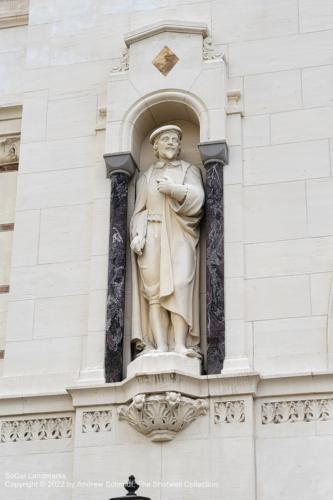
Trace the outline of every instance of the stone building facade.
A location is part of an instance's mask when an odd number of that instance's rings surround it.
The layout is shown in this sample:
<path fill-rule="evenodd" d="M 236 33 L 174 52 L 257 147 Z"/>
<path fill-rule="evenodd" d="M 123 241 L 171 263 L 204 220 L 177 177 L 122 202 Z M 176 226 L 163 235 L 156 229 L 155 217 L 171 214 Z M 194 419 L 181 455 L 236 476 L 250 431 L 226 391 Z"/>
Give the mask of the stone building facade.
<path fill-rule="evenodd" d="M 0 493 L 5 499 L 102 500 L 122 494 L 122 483 L 133 473 L 141 485 L 140 493 L 154 500 L 293 500 L 326 500 L 332 492 L 333 426 L 333 296 L 332 292 L 333 252 L 333 5 L 326 0 L 0 0 Z M 225 358 L 222 372 L 208 375 L 206 356 L 201 376 L 194 376 L 181 369 L 126 374 L 131 358 L 131 268 L 127 243 L 122 381 L 105 383 L 104 365 L 108 278 L 111 183 L 103 156 L 127 152 L 141 170 L 152 161 L 148 138 L 153 128 L 173 121 L 184 130 L 183 156 L 204 171 L 197 143 L 226 143 L 229 157 L 224 163 L 224 270 Z M 202 348 L 207 349 L 205 265 L 206 234 L 203 226 L 201 261 L 201 298 Z M 128 182 L 128 218 L 133 210 L 135 174 Z"/>

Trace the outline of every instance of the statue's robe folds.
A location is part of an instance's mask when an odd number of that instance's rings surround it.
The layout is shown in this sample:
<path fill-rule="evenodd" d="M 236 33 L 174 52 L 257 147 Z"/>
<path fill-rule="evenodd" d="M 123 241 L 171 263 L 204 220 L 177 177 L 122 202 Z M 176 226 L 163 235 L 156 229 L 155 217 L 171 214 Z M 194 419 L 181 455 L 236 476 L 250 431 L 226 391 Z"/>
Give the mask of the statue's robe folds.
<path fill-rule="evenodd" d="M 183 317 L 189 327 L 189 334 L 186 342 L 188 346 L 198 345 L 200 341 L 199 310 L 199 241 L 200 231 L 199 224 L 203 213 L 204 195 L 201 173 L 199 168 L 184 161 L 174 161 L 169 163 L 157 162 L 139 177 L 136 188 L 136 201 L 130 229 L 131 242 L 135 236 L 148 237 L 147 230 L 148 224 L 160 224 L 159 289 L 159 303 L 164 308 Z M 132 339 L 136 344 L 137 348 L 154 347 L 154 340 L 149 326 L 148 309 L 149 304 L 141 277 L 138 257 L 132 250 L 132 275 L 133 293 L 132 316 Z M 149 189 L 158 189 L 152 186 L 151 178 L 156 174 L 156 169 L 160 169 L 158 173 L 160 178 L 166 174 L 171 176 L 173 182 L 177 183 L 181 192 L 185 194 L 183 201 L 179 202 L 167 195 L 163 195 L 161 222 L 149 222 L 149 214 L 147 208 L 147 199 L 149 195 Z M 168 334 L 172 336 L 172 330 Z"/>

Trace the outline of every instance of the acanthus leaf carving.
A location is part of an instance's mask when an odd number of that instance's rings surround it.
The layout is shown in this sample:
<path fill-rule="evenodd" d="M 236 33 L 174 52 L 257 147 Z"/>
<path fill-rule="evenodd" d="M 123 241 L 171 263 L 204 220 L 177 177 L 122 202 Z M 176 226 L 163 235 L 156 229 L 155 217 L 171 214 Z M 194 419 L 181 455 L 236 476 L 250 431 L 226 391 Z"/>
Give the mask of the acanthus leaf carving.
<path fill-rule="evenodd" d="M 223 60 L 224 58 L 224 54 L 217 49 L 214 45 L 211 37 L 205 37 L 203 41 L 203 50 L 202 54 L 203 60 L 207 61 L 216 60 Z"/>
<path fill-rule="evenodd" d="M 172 440 L 177 434 L 200 416 L 206 414 L 208 406 L 205 400 L 201 399 L 194 399 L 182 396 L 180 393 L 172 392 L 168 392 L 161 394 L 153 395 L 139 394 L 134 397 L 130 405 L 122 406 L 118 408 L 118 412 L 119 420 L 125 420 L 134 428 L 139 432 L 145 435 L 155 442 L 160 442 Z"/>
<path fill-rule="evenodd" d="M 233 401 L 228 401 L 216 402 L 214 405 L 214 423 L 241 423 L 245 422 L 245 404 L 244 400 L 235 400 Z"/>
<path fill-rule="evenodd" d="M 272 402 L 268 402 L 261 405 L 261 418 L 262 424 L 270 424 L 293 423 L 300 422 L 323 421 L 333 419 L 333 399 L 313 399 L 309 400 L 284 401 Z"/>
<path fill-rule="evenodd" d="M 117 66 L 112 67 L 111 72 L 112 73 L 124 72 L 129 70 L 129 51 L 127 47 L 122 50 L 122 54 L 121 58 Z"/>
<path fill-rule="evenodd" d="M 112 425 L 112 410 L 101 410 L 103 411 L 98 411 L 84 412 L 82 418 L 82 433 L 101 432 L 106 432 L 111 431 Z"/>
<path fill-rule="evenodd" d="M 72 438 L 72 417 L 58 417 L 56 418 L 49 418 L 18 420 L 3 420 L 1 423 L 1 432 L 0 443 L 41 440 Z"/>

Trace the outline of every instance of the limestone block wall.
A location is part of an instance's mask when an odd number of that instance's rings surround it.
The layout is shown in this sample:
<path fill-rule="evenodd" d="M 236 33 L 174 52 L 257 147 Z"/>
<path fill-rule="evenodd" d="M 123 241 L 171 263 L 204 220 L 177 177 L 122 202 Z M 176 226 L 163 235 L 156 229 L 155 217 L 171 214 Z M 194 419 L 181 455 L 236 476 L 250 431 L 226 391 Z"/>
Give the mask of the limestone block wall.
<path fill-rule="evenodd" d="M 234 2 L 231 8 L 227 2 L 217 2 L 220 10 L 225 9 L 223 19 L 233 18 L 239 25 L 225 23 L 217 36 L 221 42 L 228 43 L 230 77 L 242 79 L 244 96 L 243 141 L 243 182 L 246 303 L 247 318 L 251 325 L 253 338 L 253 368 L 263 373 L 321 370 L 331 367 L 330 342 L 327 332 L 327 318 L 332 277 L 332 254 L 330 247 L 333 226 L 330 221 L 331 201 L 331 174 L 332 94 L 330 90 L 331 54 L 331 27 L 328 22 L 330 7 L 327 2 L 302 1 L 296 2 L 269 2 L 264 6 L 259 2 Z M 236 21 L 235 11 L 238 7 L 243 12 Z"/>
<path fill-rule="evenodd" d="M 102 378 L 107 250 L 109 182 L 105 177 L 103 161 L 106 91 L 109 72 L 120 64 L 124 33 L 150 23 L 181 17 L 207 23 L 216 50 L 224 53 L 227 61 L 229 93 L 239 92 L 238 114 L 230 105 L 227 123 L 227 138 L 230 150 L 230 163 L 225 169 L 225 218 L 227 359 L 246 358 L 248 367 L 266 374 L 324 370 L 331 366 L 331 340 L 327 328 L 332 265 L 331 250 L 331 146 L 332 126 L 330 6 L 325 2 L 287 0 L 263 3 L 258 1 L 157 2 L 73 2 L 45 7 L 44 3 L 36 0 L 30 2 L 29 25 L 0 29 L 4 76 L 1 80 L 1 105 L 23 104 L 21 159 L 16 206 L 17 225 L 14 237 L 10 300 L 13 317 L 24 317 L 25 328 L 17 321 L 6 335 L 5 375 L 12 376 L 22 374 L 67 373 L 70 380 L 76 380 L 80 371 L 88 369 Z"/>

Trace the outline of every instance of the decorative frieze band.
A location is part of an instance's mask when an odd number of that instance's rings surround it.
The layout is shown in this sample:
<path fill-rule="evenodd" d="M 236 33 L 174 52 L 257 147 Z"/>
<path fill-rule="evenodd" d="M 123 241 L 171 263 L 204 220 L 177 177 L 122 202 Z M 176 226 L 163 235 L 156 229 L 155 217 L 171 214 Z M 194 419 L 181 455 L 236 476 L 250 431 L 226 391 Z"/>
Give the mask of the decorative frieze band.
<path fill-rule="evenodd" d="M 106 432 L 111 431 L 112 427 L 112 409 L 107 411 L 98 411 L 84 412 L 82 416 L 82 433 L 102 432 Z"/>
<path fill-rule="evenodd" d="M 261 409 L 261 418 L 262 424 L 276 424 L 301 422 L 324 421 L 333 419 L 333 399 L 312 399 L 310 400 L 282 401 L 276 402 L 270 402 L 262 404 Z"/>
<path fill-rule="evenodd" d="M 214 424 L 223 423 L 241 423 L 245 422 L 245 404 L 244 400 L 237 400 L 235 401 L 230 401 L 216 402 L 214 405 Z"/>
<path fill-rule="evenodd" d="M 37 419 L 15 420 L 4 420 L 0 423 L 1 428 L 0 443 L 6 443 L 24 441 L 36 441 L 56 439 L 67 439 L 72 437 L 72 425 L 73 427 L 72 417 L 59 417 L 57 418 L 45 418 Z"/>

